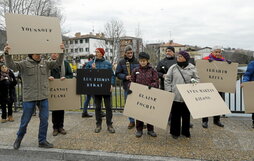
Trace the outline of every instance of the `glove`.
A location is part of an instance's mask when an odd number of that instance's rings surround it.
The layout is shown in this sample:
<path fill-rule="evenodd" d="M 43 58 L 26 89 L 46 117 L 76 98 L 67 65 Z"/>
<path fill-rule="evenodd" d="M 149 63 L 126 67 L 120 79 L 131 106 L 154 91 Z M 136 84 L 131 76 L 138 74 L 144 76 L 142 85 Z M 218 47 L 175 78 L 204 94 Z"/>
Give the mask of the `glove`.
<path fill-rule="evenodd" d="M 192 78 L 191 79 L 191 83 L 196 84 L 194 83 L 198 83 L 198 81 L 196 79 Z"/>
<path fill-rule="evenodd" d="M 230 64 L 233 62 L 230 60 L 226 60 L 227 63 Z"/>
<path fill-rule="evenodd" d="M 127 96 L 128 95 L 132 94 L 132 90 L 129 89 L 127 92 Z"/>
<path fill-rule="evenodd" d="M 148 89 L 151 89 L 153 87 L 149 86 L 148 85 Z"/>
<path fill-rule="evenodd" d="M 208 59 L 208 60 L 210 64 L 213 60 L 212 59 Z"/>

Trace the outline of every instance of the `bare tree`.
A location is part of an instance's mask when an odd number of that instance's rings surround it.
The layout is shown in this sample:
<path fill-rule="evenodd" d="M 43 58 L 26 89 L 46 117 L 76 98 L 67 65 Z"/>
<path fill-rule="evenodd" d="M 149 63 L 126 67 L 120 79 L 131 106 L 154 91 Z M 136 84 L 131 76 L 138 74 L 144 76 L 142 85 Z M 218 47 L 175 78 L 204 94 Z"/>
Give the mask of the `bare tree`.
<path fill-rule="evenodd" d="M 57 6 L 59 2 L 56 0 L 1 0 L 0 3 L 0 29 L 6 30 L 5 29 L 4 17 L 5 13 L 12 13 L 30 15 L 46 16 L 57 17 L 61 19 L 62 19 L 62 15 L 60 11 Z"/>
<path fill-rule="evenodd" d="M 112 43 L 112 47 L 113 51 L 112 53 L 111 62 L 116 62 L 120 57 L 120 37 L 121 37 L 125 34 L 125 30 L 123 22 L 120 20 L 114 19 L 112 19 L 106 23 L 105 26 L 105 33 L 106 37 L 110 39 Z"/>

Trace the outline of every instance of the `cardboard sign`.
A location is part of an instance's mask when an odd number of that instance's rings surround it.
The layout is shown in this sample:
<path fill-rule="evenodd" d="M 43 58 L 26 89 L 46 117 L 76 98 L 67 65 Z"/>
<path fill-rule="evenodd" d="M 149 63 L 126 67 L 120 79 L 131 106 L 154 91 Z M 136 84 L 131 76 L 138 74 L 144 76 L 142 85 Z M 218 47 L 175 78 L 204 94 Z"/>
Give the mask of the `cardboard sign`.
<path fill-rule="evenodd" d="M 7 13 L 5 16 L 6 23 L 7 39 L 9 46 L 11 47 L 10 54 L 35 54 L 56 53 L 60 53 L 64 52 L 60 49 L 60 45 L 62 42 L 60 23 L 59 19 L 54 17 L 50 17 L 34 16 L 25 15 L 11 14 Z"/>
<path fill-rule="evenodd" d="M 76 94 L 76 80 L 75 78 L 73 79 L 66 79 L 64 80 L 56 79 L 52 81 L 49 81 L 49 95 L 48 99 L 49 103 L 49 110 L 53 110 L 51 111 L 58 110 L 65 110 L 80 109 L 81 105 L 80 97 L 81 96 Z"/>
<path fill-rule="evenodd" d="M 200 118 L 213 116 L 227 114 L 231 113 L 228 107 L 224 101 L 221 97 L 216 89 L 212 83 L 200 83 L 198 84 L 180 84 L 176 85 L 188 108 L 193 118 L 196 119 Z"/>
<path fill-rule="evenodd" d="M 123 114 L 130 117 L 137 119 L 155 126 L 166 130 L 168 122 L 169 115 L 171 110 L 171 108 L 175 94 L 169 92 L 154 88 L 148 89 L 148 86 L 143 85 L 135 83 L 132 82 L 130 88 L 132 92 L 127 98 Z"/>
<path fill-rule="evenodd" d="M 207 60 L 197 60 L 196 62 L 197 72 L 198 70 L 198 75 L 200 78 L 200 83 L 213 83 L 217 90 L 221 92 L 223 92 L 234 93 L 236 88 L 237 72 L 238 63 L 233 63 L 229 64 L 226 62 L 218 61 L 214 61 L 210 62 Z"/>
<path fill-rule="evenodd" d="M 110 94 L 111 83 L 112 71 L 108 69 L 78 69 L 77 72 L 77 94 L 81 94 L 98 95 L 110 95 L 111 93 Z"/>
<path fill-rule="evenodd" d="M 254 81 L 250 81 L 252 82 L 244 82 L 243 85 L 243 95 L 244 101 L 245 113 L 254 113 L 254 98 L 253 100 L 254 92 Z"/>

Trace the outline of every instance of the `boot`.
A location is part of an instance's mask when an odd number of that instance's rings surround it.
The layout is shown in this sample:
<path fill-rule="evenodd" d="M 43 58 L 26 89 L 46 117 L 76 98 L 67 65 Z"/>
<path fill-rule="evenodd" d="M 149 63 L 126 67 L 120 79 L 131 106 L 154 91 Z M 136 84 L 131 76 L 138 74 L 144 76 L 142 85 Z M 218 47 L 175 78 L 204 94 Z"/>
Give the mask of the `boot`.
<path fill-rule="evenodd" d="M 19 149 L 21 142 L 23 138 L 21 138 L 17 137 L 15 141 L 13 146 L 15 150 Z"/>
<path fill-rule="evenodd" d="M 8 116 L 7 120 L 10 122 L 13 122 L 14 121 L 13 116 Z"/>
<path fill-rule="evenodd" d="M 53 144 L 52 144 L 47 141 L 43 141 L 45 142 L 40 142 L 39 145 L 39 147 L 44 148 L 53 148 Z"/>
<path fill-rule="evenodd" d="M 95 133 L 99 133 L 101 130 L 101 125 L 97 125 L 95 129 Z"/>
<path fill-rule="evenodd" d="M 115 130 L 112 125 L 109 125 L 108 127 L 108 131 L 111 133 L 115 133 Z"/>
<path fill-rule="evenodd" d="M 131 129 L 135 127 L 135 122 L 130 122 L 128 126 L 128 129 Z"/>
<path fill-rule="evenodd" d="M 87 112 L 83 112 L 82 114 L 82 118 L 88 117 L 92 117 L 92 115 L 91 115 Z"/>
<path fill-rule="evenodd" d="M 64 135 L 66 135 L 68 133 L 64 130 L 66 129 L 61 128 L 57 131 L 60 131 L 58 132 Z"/>
<path fill-rule="evenodd" d="M 54 129 L 53 132 L 53 136 L 57 136 L 59 132 L 58 133 L 58 129 Z"/>

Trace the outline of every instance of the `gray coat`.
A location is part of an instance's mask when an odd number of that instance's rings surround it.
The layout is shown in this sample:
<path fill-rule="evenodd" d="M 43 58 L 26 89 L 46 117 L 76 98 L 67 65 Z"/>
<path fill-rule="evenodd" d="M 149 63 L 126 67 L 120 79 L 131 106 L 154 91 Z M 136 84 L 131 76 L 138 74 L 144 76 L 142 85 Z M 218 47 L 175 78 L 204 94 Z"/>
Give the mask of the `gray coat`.
<path fill-rule="evenodd" d="M 33 101 L 47 99 L 48 97 L 49 92 L 48 87 L 49 87 L 48 78 L 50 70 L 61 65 L 63 63 L 64 55 L 65 54 L 60 54 L 58 59 L 55 61 L 50 61 L 42 59 L 41 60 L 40 62 L 37 62 L 32 59 L 28 57 L 23 61 L 15 63 L 14 62 L 11 55 L 6 55 L 5 57 L 7 66 L 15 71 L 19 71 L 20 72 L 23 84 L 23 101 L 27 102 L 29 101 Z"/>
<path fill-rule="evenodd" d="M 186 81 L 186 83 L 191 83 L 191 79 L 193 78 L 199 81 L 199 77 L 198 77 L 196 68 L 193 64 L 189 63 L 184 69 L 179 66 L 176 64 L 172 65 L 169 69 L 166 75 L 164 83 L 165 85 L 165 90 L 176 94 L 175 95 L 174 101 L 179 102 L 184 102 L 184 101 L 178 90 L 176 86 L 176 84 L 185 84 L 185 82 Z M 179 69 L 182 72 L 180 74 Z M 182 75 L 185 76 L 184 77 L 184 79 L 183 79 Z"/>

